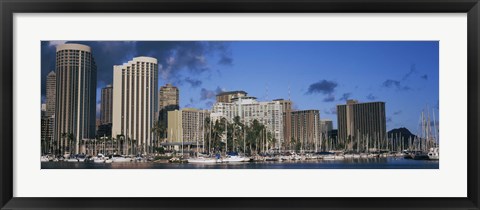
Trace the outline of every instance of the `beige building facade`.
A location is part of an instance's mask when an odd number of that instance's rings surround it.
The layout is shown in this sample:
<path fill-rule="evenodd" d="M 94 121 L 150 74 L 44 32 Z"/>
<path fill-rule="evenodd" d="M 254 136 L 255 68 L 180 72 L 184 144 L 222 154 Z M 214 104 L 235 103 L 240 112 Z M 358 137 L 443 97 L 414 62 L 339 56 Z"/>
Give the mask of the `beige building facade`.
<path fill-rule="evenodd" d="M 113 69 L 113 101 L 112 124 L 112 137 L 116 138 L 119 135 L 126 139 L 134 141 L 139 151 L 146 152 L 149 147 L 152 143 L 152 128 L 157 110 L 158 96 L 156 91 L 158 88 L 158 64 L 156 58 L 148 57 L 135 57 L 130 61 L 121 65 L 115 65 Z M 127 151 L 121 151 L 124 153 Z"/>
<path fill-rule="evenodd" d="M 100 117 L 100 124 L 103 124 L 101 125 L 112 123 L 113 100 L 113 86 L 111 85 L 107 85 L 106 87 L 102 88 L 101 94 L 101 98 Z"/>
<path fill-rule="evenodd" d="M 62 152 L 85 153 L 84 147 L 80 148 L 80 142 L 85 139 L 91 139 L 95 138 L 96 100 L 96 81 L 97 72 L 96 65 L 90 47 L 85 45 L 68 43 L 57 46 L 56 51 L 56 70 L 55 74 L 56 78 L 55 105 L 55 120 L 54 139 L 58 142 L 56 150 Z"/>
<path fill-rule="evenodd" d="M 190 108 L 184 108 L 186 109 L 170 111 L 168 113 L 168 134 L 167 143 L 174 143 L 187 142 L 194 143 L 198 142 L 203 143 L 205 140 L 205 136 L 204 134 L 208 131 L 205 131 L 205 119 L 210 116 L 210 112 L 207 110 L 201 110 Z"/>
<path fill-rule="evenodd" d="M 56 75 L 54 71 L 52 71 L 47 75 L 46 86 L 46 116 L 52 117 L 55 113 L 56 87 Z"/>
<path fill-rule="evenodd" d="M 230 103 L 218 102 L 213 105 L 211 117 L 213 122 L 222 118 L 226 118 L 231 124 L 236 116 L 239 116 L 242 123 L 249 125 L 255 120 L 266 126 L 267 130 L 272 134 L 276 141 L 275 145 L 276 149 L 280 148 L 284 142 L 283 105 L 280 101 L 267 101 L 261 102 L 257 101 L 255 97 L 244 96 L 232 99 Z"/>
<path fill-rule="evenodd" d="M 341 142 L 350 139 L 355 139 L 356 137 L 363 138 L 367 138 L 371 140 L 383 140 L 386 136 L 386 125 L 385 102 L 374 102 L 360 103 L 356 100 L 347 100 L 347 103 L 343 105 L 337 105 L 338 131 L 338 137 Z"/>
<path fill-rule="evenodd" d="M 234 98 L 244 97 L 247 96 L 247 92 L 243 91 L 230 91 L 228 92 L 223 92 L 216 95 L 216 102 L 219 103 L 231 103 Z"/>
<path fill-rule="evenodd" d="M 291 111 L 291 129 L 293 142 L 292 143 L 296 144 L 300 144 L 302 150 L 313 151 L 319 151 L 321 146 L 320 115 L 319 110 L 303 110 L 299 111 Z"/>

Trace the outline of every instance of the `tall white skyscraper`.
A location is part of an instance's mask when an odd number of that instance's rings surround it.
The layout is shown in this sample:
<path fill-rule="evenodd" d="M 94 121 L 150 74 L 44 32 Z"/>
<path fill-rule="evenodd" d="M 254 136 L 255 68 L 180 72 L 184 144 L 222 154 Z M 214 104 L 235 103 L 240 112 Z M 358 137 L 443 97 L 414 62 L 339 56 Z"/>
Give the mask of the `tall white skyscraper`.
<path fill-rule="evenodd" d="M 65 152 L 80 153 L 84 153 L 85 149 L 80 147 L 80 142 L 84 139 L 91 139 L 95 137 L 96 99 L 96 84 L 97 70 L 90 46 L 78 44 L 63 44 L 56 47 L 56 70 L 55 74 L 56 78 L 55 111 L 55 123 L 54 138 L 57 143 L 56 150 L 62 154 Z"/>
<path fill-rule="evenodd" d="M 152 126 L 156 118 L 158 98 L 157 89 L 158 91 L 158 68 L 157 59 L 149 57 L 136 57 L 130 61 L 121 65 L 115 65 L 113 71 L 113 96 L 112 135 L 113 139 L 120 135 L 128 142 L 135 142 L 138 152 L 146 152 L 152 142 Z M 127 153 L 124 146 L 121 153 Z"/>

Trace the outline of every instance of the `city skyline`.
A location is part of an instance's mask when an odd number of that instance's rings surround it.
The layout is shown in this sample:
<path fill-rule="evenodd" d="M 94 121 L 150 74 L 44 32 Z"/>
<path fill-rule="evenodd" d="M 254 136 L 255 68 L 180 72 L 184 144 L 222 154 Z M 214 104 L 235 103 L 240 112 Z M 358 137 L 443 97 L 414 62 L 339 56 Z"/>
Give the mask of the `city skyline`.
<path fill-rule="evenodd" d="M 382 101 L 386 102 L 387 130 L 399 127 L 406 127 L 413 132 L 417 132 L 421 111 L 428 106 L 435 109 L 435 113 L 438 117 L 438 42 L 377 42 L 279 41 L 191 42 L 83 42 L 71 41 L 91 46 L 98 69 L 97 94 L 97 116 L 99 116 L 100 90 L 110 83 L 113 75 L 113 65 L 124 63 L 134 57 L 143 55 L 157 58 L 159 62 L 159 87 L 171 82 L 180 89 L 180 108 L 189 107 L 203 109 L 211 109 L 217 93 L 224 91 L 243 90 L 263 101 L 281 98 L 293 100 L 293 108 L 298 110 L 319 109 L 321 119 L 332 119 L 334 128 L 337 128 L 336 105 L 345 103 L 346 99 L 356 99 L 361 102 Z M 52 70 L 55 62 L 49 54 L 55 53 L 55 45 L 63 42 L 42 42 L 42 71 L 42 102 L 45 102 L 45 86 L 46 75 Z"/>

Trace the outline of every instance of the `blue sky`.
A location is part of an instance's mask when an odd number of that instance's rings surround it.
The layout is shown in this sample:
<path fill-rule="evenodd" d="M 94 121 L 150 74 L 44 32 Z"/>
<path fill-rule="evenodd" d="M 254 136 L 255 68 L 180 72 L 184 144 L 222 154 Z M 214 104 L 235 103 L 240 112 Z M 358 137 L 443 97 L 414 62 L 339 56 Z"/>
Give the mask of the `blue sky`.
<path fill-rule="evenodd" d="M 140 42 L 84 41 L 70 41 L 91 46 L 98 67 L 97 100 L 100 101 L 100 89 L 112 82 L 113 66 L 126 62 L 136 56 L 152 56 L 159 60 L 159 86 L 168 82 L 180 87 L 180 107 L 210 108 L 215 99 L 215 94 L 221 91 L 243 90 L 261 100 L 270 100 L 279 98 L 290 99 L 294 102 L 294 109 L 318 109 L 322 118 L 332 119 L 336 128 L 336 114 L 335 108 L 337 104 L 344 104 L 346 99 L 356 99 L 361 102 L 376 101 L 386 101 L 387 121 L 387 130 L 406 126 L 412 133 L 417 133 L 421 111 L 427 108 L 434 110 L 438 122 L 439 84 L 439 43 L 435 41 L 271 41 L 197 42 L 174 41 L 162 42 L 144 41 Z M 55 67 L 55 46 L 63 41 L 45 41 L 41 43 L 42 57 L 42 100 L 44 100 L 46 75 Z"/>

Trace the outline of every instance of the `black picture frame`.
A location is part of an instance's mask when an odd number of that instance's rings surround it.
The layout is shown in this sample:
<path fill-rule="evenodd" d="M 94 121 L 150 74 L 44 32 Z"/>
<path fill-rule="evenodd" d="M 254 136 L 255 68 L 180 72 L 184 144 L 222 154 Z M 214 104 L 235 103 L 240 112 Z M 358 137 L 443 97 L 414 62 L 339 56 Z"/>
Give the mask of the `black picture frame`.
<path fill-rule="evenodd" d="M 323 0 L 181 0 L 101 0 L 97 1 L 89 0 L 84 1 L 78 0 L 69 1 L 63 0 L 0 0 L 1 16 L 1 48 L 0 65 L 1 104 L 0 153 L 1 158 L 0 171 L 0 206 L 4 209 L 67 209 L 71 208 L 80 209 L 374 209 L 479 209 L 479 147 L 478 140 L 480 130 L 478 126 L 479 114 L 479 62 L 480 58 L 479 37 L 480 4 L 478 0 Z M 13 101 L 13 36 L 13 14 L 18 13 L 88 13 L 200 13 L 206 12 L 213 13 L 335 13 L 467 13 L 468 39 L 468 167 L 468 196 L 464 198 L 307 198 L 136 198 L 22 198 L 13 197 L 13 138 L 13 112 L 15 108 Z"/>

